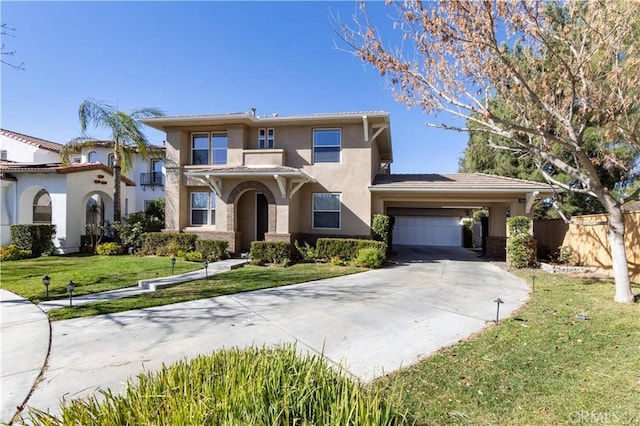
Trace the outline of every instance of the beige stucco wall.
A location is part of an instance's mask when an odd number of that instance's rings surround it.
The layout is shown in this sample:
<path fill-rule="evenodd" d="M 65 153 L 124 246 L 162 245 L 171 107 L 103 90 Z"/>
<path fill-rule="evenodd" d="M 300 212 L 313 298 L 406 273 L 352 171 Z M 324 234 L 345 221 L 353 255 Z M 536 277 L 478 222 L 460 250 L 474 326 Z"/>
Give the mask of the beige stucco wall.
<path fill-rule="evenodd" d="M 284 161 L 286 166 L 297 168 L 315 179 L 318 183 L 304 185 L 291 199 L 282 197 L 274 178 L 262 178 L 222 179 L 222 196 L 217 200 L 216 225 L 208 228 L 218 231 L 237 231 L 241 222 L 237 221 L 233 230 L 228 215 L 228 207 L 225 201 L 235 186 L 248 180 L 255 180 L 265 184 L 274 195 L 276 202 L 276 232 L 280 234 L 299 233 L 369 235 L 371 212 L 369 186 L 375 173 L 371 170 L 372 164 L 379 164 L 379 159 L 372 160 L 371 142 L 364 142 L 362 123 L 342 123 L 338 125 L 291 125 L 275 127 L 275 148 L 272 155 L 261 155 L 252 151 L 258 147 L 258 127 L 248 127 L 242 124 L 229 127 L 196 127 L 167 129 L 166 159 L 167 181 L 165 196 L 167 205 L 167 230 L 177 230 L 189 228 L 189 191 L 211 191 L 198 179 L 184 177 L 184 171 L 195 167 L 189 165 L 191 161 L 191 136 L 193 132 L 226 130 L 228 138 L 227 167 L 244 165 L 257 166 L 260 161 L 270 165 Z M 332 192 L 341 194 L 342 207 L 341 228 L 337 230 L 313 230 L 312 225 L 312 192 Z M 341 128 L 342 145 L 340 162 L 313 164 L 313 128 Z M 247 209 L 255 210 L 255 206 L 240 205 L 236 211 Z M 203 170 L 215 166 L 202 166 Z"/>

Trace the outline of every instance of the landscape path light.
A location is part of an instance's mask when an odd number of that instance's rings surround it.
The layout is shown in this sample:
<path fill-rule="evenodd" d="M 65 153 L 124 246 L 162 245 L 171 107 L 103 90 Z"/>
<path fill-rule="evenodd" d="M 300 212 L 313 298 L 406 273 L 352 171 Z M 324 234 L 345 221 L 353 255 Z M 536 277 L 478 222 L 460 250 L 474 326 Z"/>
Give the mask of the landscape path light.
<path fill-rule="evenodd" d="M 535 281 L 537 278 L 537 276 L 535 275 L 531 275 L 532 283 L 532 291 L 535 292 Z"/>
<path fill-rule="evenodd" d="M 46 298 L 48 301 L 49 297 L 49 286 L 51 281 L 49 276 L 47 275 L 46 275 L 42 278 L 42 282 L 46 289 Z"/>
<path fill-rule="evenodd" d="M 172 256 L 171 260 L 172 268 L 172 275 L 174 275 L 174 271 L 176 262 L 176 257 L 174 256 L 176 255 Z"/>
<path fill-rule="evenodd" d="M 75 285 L 71 279 L 67 284 L 67 290 L 69 294 L 69 306 L 72 307 L 72 294 L 74 289 L 74 285 Z"/>
<path fill-rule="evenodd" d="M 205 259 L 203 262 L 203 266 L 205 270 L 205 276 L 208 280 L 208 261 Z"/>
<path fill-rule="evenodd" d="M 497 305 L 496 319 L 496 323 L 499 322 L 499 314 L 500 304 L 505 303 L 499 298 L 498 298 L 495 300 L 494 301 Z"/>

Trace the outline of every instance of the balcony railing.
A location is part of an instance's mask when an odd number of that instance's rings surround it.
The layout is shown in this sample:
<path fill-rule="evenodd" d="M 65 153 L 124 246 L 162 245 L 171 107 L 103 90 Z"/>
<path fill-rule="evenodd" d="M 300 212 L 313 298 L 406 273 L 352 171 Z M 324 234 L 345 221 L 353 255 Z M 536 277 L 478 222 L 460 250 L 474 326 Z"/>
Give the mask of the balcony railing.
<path fill-rule="evenodd" d="M 162 172 L 153 172 L 149 173 L 140 173 L 140 180 L 139 184 L 143 187 L 143 189 L 147 186 L 151 186 L 152 188 L 156 186 L 164 187 L 164 178 Z"/>

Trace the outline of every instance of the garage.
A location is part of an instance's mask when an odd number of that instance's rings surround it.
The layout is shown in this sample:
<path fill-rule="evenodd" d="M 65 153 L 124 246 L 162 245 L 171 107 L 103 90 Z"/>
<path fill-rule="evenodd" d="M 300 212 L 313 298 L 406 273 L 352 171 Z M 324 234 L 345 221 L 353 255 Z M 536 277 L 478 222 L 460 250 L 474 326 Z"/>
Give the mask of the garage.
<path fill-rule="evenodd" d="M 396 216 L 393 232 L 393 243 L 401 245 L 410 245 L 453 246 L 458 247 L 462 246 L 462 227 L 460 224 L 460 218 L 456 217 L 404 216 Z"/>

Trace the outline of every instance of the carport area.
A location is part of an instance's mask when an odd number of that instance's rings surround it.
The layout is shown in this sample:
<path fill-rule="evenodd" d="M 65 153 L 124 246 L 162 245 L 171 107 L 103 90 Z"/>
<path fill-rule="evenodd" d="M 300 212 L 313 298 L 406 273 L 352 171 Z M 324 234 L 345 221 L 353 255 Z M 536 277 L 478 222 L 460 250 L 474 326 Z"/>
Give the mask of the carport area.
<path fill-rule="evenodd" d="M 506 224 L 507 217 L 523 215 L 532 216 L 534 203 L 553 195 L 553 190 L 548 184 L 479 173 L 469 174 L 397 174 L 377 175 L 369 189 L 372 195 L 372 206 L 373 214 L 385 214 L 395 218 L 393 241 L 394 245 L 461 247 L 463 243 L 462 236 L 462 224 L 464 219 L 471 218 L 474 210 L 485 209 L 490 213 L 483 234 L 486 253 L 490 258 L 504 259 L 507 233 Z"/>

